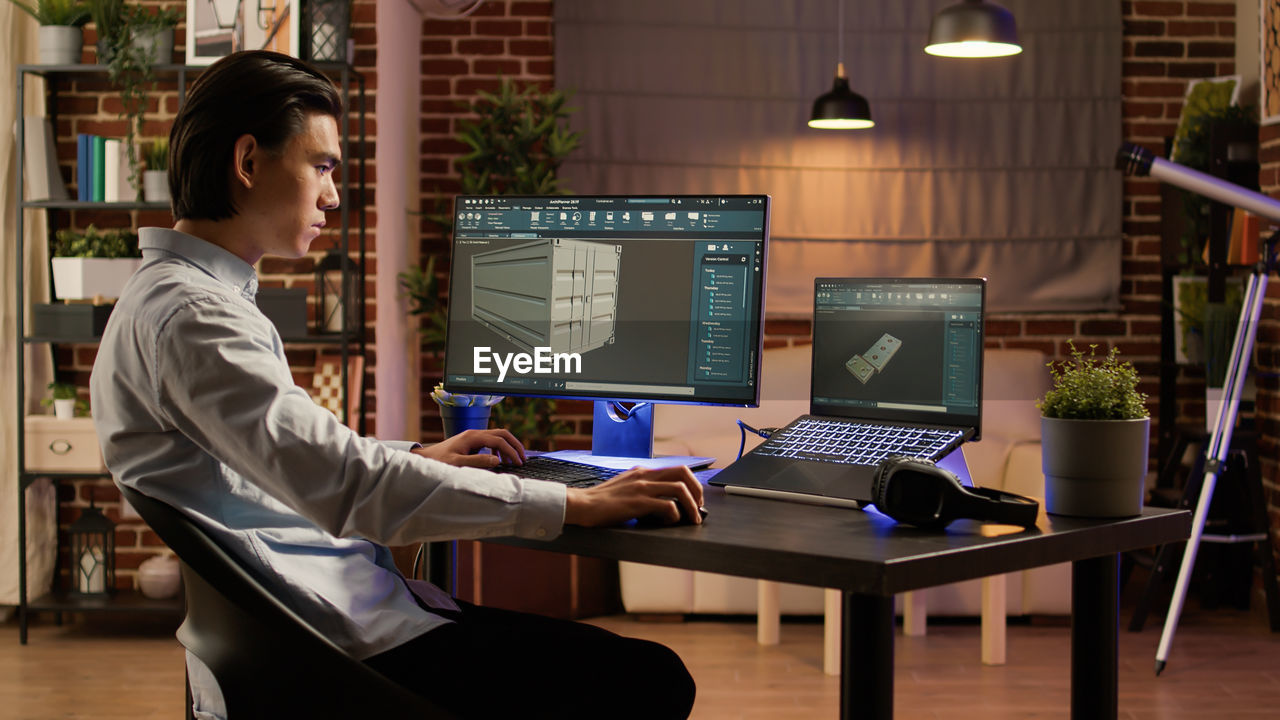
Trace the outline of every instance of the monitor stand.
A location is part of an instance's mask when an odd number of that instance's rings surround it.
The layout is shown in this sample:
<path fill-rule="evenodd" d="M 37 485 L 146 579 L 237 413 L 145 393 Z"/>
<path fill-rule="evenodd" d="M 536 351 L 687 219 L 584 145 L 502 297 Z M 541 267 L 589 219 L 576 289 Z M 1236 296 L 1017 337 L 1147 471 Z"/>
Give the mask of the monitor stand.
<path fill-rule="evenodd" d="M 591 451 L 565 450 L 545 453 L 550 456 L 615 469 L 627 469 L 638 466 L 657 468 L 685 465 L 695 469 L 706 467 L 714 462 L 714 458 L 698 456 L 653 456 L 653 405 L 649 403 L 638 403 L 628 408 L 614 401 L 595 401 L 594 406 L 592 447 Z"/>

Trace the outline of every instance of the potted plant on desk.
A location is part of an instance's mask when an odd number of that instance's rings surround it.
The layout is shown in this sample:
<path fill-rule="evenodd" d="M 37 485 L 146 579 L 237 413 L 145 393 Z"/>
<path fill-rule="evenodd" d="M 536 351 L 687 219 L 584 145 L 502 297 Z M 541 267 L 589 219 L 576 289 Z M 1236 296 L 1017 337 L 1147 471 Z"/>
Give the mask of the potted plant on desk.
<path fill-rule="evenodd" d="M 490 414 L 492 407 L 503 400 L 503 396 L 491 395 L 470 395 L 449 393 L 443 389 L 443 382 L 436 385 L 431 394 L 440 410 L 445 438 L 450 437 L 469 429 L 484 429 L 488 427 Z"/>
<path fill-rule="evenodd" d="M 1058 364 L 1049 363 L 1054 385 L 1037 404 L 1042 413 L 1042 466 L 1045 477 L 1045 507 L 1048 513 L 1090 517 L 1123 517 L 1141 514 L 1148 460 L 1150 417 L 1145 405 L 1146 395 L 1137 391 L 1138 375 L 1131 363 L 1118 360 L 1118 350 L 1114 348 L 1104 357 L 1095 356 L 1096 345 L 1091 345 L 1087 356 L 1069 341 L 1071 359 Z"/>
<path fill-rule="evenodd" d="M 11 0 L 13 4 L 33 17 L 40 24 L 37 32 L 38 54 L 38 63 L 44 65 L 67 65 L 80 63 L 83 40 L 83 27 L 91 17 L 88 7 L 78 0 L 37 0 L 33 4 L 16 0 Z"/>

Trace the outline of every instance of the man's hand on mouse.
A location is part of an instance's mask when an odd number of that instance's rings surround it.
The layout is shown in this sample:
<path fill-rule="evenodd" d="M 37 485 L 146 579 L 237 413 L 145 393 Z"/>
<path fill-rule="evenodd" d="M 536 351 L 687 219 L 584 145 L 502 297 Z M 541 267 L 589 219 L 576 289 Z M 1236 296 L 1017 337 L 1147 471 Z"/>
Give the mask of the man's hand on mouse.
<path fill-rule="evenodd" d="M 682 506 L 685 515 L 695 524 L 703 522 L 699 510 L 704 501 L 702 485 L 686 466 L 660 469 L 635 468 L 591 488 L 569 488 L 566 502 L 565 523 L 590 527 L 615 525 L 640 516 L 657 516 L 673 524 L 680 520 Z"/>

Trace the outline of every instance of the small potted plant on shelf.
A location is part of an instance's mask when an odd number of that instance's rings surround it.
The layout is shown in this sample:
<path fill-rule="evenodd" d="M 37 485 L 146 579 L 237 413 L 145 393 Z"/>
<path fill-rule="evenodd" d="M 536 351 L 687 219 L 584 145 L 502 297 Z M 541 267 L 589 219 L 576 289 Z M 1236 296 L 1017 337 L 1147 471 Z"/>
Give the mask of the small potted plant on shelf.
<path fill-rule="evenodd" d="M 1072 359 L 1059 363 L 1049 363 L 1053 381 L 1052 387 L 1037 404 L 1042 414 L 1042 466 L 1045 477 L 1045 507 L 1048 513 L 1092 517 L 1125 517 L 1141 514 L 1148 460 L 1150 418 L 1145 403 L 1146 395 L 1138 391 L 1139 376 L 1130 362 L 1118 360 L 1119 350 L 1113 347 L 1105 356 L 1095 356 L 1096 345 L 1091 345 L 1087 356 L 1068 341 Z"/>
<path fill-rule="evenodd" d="M 141 263 L 136 232 L 126 229 L 100 230 L 91 224 L 83 231 L 66 229 L 56 232 L 52 255 L 52 264 L 55 293 L 60 300 L 111 299 L 119 297 L 125 283 Z"/>
<path fill-rule="evenodd" d="M 53 382 L 47 386 L 50 395 L 42 400 L 42 405 L 48 407 L 52 405 L 55 417 L 60 420 L 69 420 L 74 418 L 77 414 L 88 415 L 88 403 L 78 398 L 78 391 L 75 385 L 69 383 Z"/>
<path fill-rule="evenodd" d="M 109 81 L 119 89 L 122 105 L 121 116 L 127 120 L 124 148 L 135 148 L 135 140 L 141 132 L 142 121 L 147 105 L 147 92 L 155 83 L 155 66 L 173 61 L 174 29 L 181 18 L 179 11 L 168 9 L 148 9 L 138 5 L 127 5 L 121 0 L 90 0 L 90 10 L 98 32 L 98 60 L 107 65 Z M 137 152 L 127 152 L 130 170 L 130 183 L 141 191 L 141 166 Z"/>
<path fill-rule="evenodd" d="M 144 199 L 148 202 L 168 202 L 170 198 L 167 177 L 169 146 L 168 140 L 163 137 L 154 141 L 147 146 L 144 159 L 146 168 L 143 174 L 143 181 Z"/>
<path fill-rule="evenodd" d="M 44 65 L 66 65 L 80 63 L 83 43 L 83 27 L 90 19 L 89 8 L 79 0 L 37 0 L 33 4 L 19 0 L 10 0 L 13 4 L 33 17 L 39 24 L 37 37 L 38 49 L 38 63 Z"/>

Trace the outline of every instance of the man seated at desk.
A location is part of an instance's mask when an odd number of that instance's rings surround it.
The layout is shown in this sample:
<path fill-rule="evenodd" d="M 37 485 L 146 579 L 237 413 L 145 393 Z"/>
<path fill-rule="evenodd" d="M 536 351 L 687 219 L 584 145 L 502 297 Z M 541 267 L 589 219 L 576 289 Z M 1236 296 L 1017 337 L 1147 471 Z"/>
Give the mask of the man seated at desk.
<path fill-rule="evenodd" d="M 184 511 L 261 576 L 281 599 L 332 640 L 382 673 L 464 717 L 600 717 L 685 718 L 693 705 L 694 683 L 677 655 L 659 644 L 620 637 L 594 626 L 475 606 L 455 600 L 434 586 L 402 577 L 385 545 L 510 535 L 551 539 L 567 524 L 601 526 L 656 512 L 677 519 L 673 496 L 695 517 L 702 487 L 687 469 L 634 470 L 586 491 L 481 470 L 502 460 L 520 463 L 525 451 L 506 430 L 469 431 L 431 447 L 361 438 L 316 404 L 292 380 L 279 335 L 254 304 L 257 282 L 254 265 L 262 256 L 303 257 L 339 200 L 332 175 L 340 160 L 341 98 L 329 79 L 295 58 L 259 50 L 229 55 L 199 75 L 172 126 L 169 177 L 175 226 L 140 231 L 144 262 L 117 302 L 99 349 L 91 382 L 95 424 L 107 464 L 117 481 Z M 211 672 L 189 652 L 187 661 L 197 718 L 222 718 L 226 708 Z"/>

